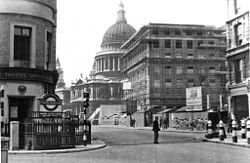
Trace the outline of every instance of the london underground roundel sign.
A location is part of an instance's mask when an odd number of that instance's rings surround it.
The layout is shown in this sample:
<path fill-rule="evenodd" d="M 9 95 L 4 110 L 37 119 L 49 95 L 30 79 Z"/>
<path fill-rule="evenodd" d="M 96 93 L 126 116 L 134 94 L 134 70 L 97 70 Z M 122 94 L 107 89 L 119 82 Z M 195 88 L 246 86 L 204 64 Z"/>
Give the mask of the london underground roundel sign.
<path fill-rule="evenodd" d="M 59 105 L 62 105 L 62 100 L 57 96 L 59 95 L 53 94 L 47 94 L 45 95 L 44 95 L 40 102 L 40 104 L 44 106 L 45 109 L 49 111 L 53 111 L 56 110 Z"/>

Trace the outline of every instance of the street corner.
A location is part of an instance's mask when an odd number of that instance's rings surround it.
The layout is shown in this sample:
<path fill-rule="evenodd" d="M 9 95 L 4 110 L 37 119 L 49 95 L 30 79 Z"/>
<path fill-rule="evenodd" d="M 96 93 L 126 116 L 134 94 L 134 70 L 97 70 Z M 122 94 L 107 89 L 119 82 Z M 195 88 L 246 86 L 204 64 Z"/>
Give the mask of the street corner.
<path fill-rule="evenodd" d="M 51 154 L 62 153 L 79 152 L 94 150 L 95 150 L 107 147 L 106 146 L 106 143 L 102 141 L 97 139 L 93 139 L 91 144 L 85 145 L 87 146 L 81 145 L 76 145 L 75 148 L 60 149 L 48 150 L 16 150 L 8 151 L 8 154 Z"/>

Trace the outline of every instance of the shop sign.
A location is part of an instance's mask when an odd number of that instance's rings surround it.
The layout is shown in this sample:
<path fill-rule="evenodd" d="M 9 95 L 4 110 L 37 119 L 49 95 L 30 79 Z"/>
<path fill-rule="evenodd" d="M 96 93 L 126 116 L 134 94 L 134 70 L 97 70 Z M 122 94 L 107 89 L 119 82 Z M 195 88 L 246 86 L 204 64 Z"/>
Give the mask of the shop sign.
<path fill-rule="evenodd" d="M 40 104 L 44 106 L 45 109 L 49 111 L 53 111 L 56 110 L 59 105 L 62 105 L 62 101 L 59 97 L 58 95 L 54 94 L 47 94 L 45 95 L 44 95 L 40 102 Z"/>

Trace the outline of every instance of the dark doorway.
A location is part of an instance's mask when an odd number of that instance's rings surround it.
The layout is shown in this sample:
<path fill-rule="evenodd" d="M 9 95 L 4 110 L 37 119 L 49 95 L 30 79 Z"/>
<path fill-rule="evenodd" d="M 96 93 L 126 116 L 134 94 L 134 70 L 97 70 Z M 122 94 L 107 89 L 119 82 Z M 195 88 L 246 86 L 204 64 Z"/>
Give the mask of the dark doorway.
<path fill-rule="evenodd" d="M 33 98 L 28 97 L 9 97 L 9 121 L 17 121 L 22 122 L 26 119 L 28 118 L 28 113 L 30 109 L 31 111 L 31 107 L 33 100 Z"/>

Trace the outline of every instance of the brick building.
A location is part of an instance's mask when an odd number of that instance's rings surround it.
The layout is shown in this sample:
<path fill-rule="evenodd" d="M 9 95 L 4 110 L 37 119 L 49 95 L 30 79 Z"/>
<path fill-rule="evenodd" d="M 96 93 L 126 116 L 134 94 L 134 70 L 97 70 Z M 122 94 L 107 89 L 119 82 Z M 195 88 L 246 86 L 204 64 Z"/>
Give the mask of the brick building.
<path fill-rule="evenodd" d="M 11 121 L 16 121 L 23 122 L 28 117 L 28 113 L 35 111 L 43 111 L 39 104 L 39 100 L 45 93 L 54 93 L 58 75 L 56 68 L 56 0 L 1 0 L 0 11 L 0 86 L 4 86 L 5 93 L 3 98 L 1 98 L 1 102 L 3 102 L 2 120 L 5 124 Z"/>
<path fill-rule="evenodd" d="M 219 96 L 222 95 L 224 104 L 226 103 L 225 88 L 225 74 L 221 72 L 226 70 L 225 59 L 225 30 L 209 26 L 199 25 L 164 24 L 157 24 L 151 23 L 148 25 L 144 26 L 126 42 L 122 45 L 122 49 L 129 50 L 120 58 L 122 72 L 127 75 L 128 81 L 131 82 L 132 91 L 128 91 L 127 99 L 131 99 L 136 101 L 134 110 L 138 112 L 146 113 L 145 120 L 139 120 L 149 126 L 152 122 L 152 114 L 159 111 L 166 109 L 180 108 L 186 105 L 186 93 L 185 91 L 187 87 L 202 86 L 202 110 L 211 109 L 215 109 L 219 107 Z M 209 100 L 209 106 L 206 104 Z"/>

